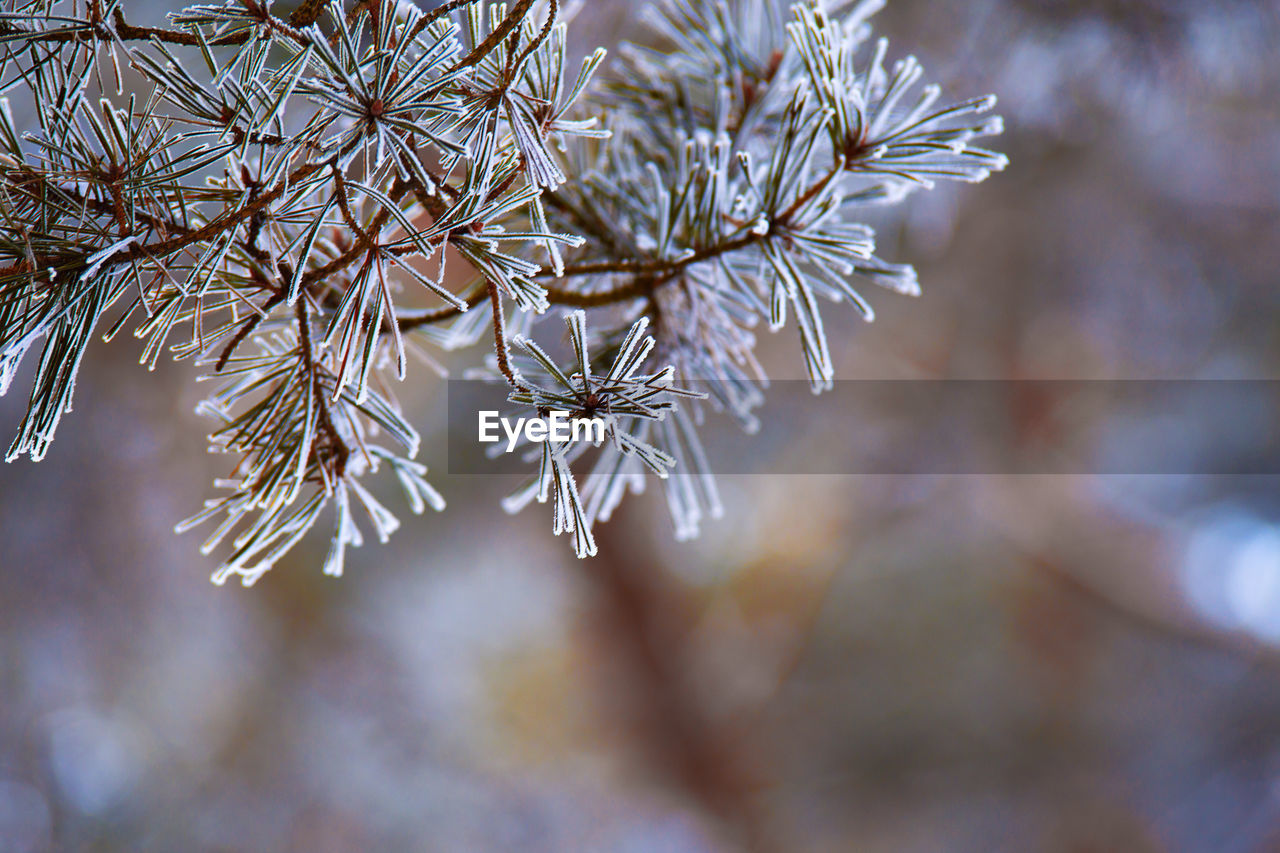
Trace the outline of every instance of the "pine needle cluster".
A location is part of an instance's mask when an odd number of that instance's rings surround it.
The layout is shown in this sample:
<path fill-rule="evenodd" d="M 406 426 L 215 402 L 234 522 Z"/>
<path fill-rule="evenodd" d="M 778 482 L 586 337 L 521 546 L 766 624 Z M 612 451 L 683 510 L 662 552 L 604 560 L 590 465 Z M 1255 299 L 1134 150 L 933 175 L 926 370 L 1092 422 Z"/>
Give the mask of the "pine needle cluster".
<path fill-rule="evenodd" d="M 412 512 L 445 507 L 416 457 L 420 441 L 392 390 L 410 377 L 410 354 L 483 345 L 493 380 L 508 383 L 510 404 L 530 412 L 563 409 L 608 417 L 604 443 L 548 442 L 530 452 L 532 478 L 505 506 L 551 502 L 556 533 L 568 533 L 579 557 L 596 553 L 591 527 L 652 476 L 663 483 L 678 537 L 692 536 L 722 509 L 699 436 L 706 411 L 720 411 L 750 430 L 768 382 L 752 354 L 757 327 L 797 326 L 810 383 L 819 392 L 835 379 L 821 304 L 847 302 L 870 320 L 865 283 L 916 294 L 914 269 L 876 257 L 874 232 L 859 220 L 869 206 L 895 204 L 940 180 L 980 181 L 1006 161 L 974 142 L 1001 132 L 992 96 L 949 104 L 911 56 L 888 63 L 886 41 L 872 39 L 868 20 L 883 0 L 658 0 L 642 12 L 650 32 L 602 71 L 603 49 L 570 68 L 566 30 L 574 13 L 555 0 L 452 0 L 427 11 L 395 0 L 307 1 L 285 13 L 264 0 L 185 7 L 160 28 L 132 24 L 120 0 L 7 0 L 0 17 L 0 392 L 7 391 L 25 356 L 39 350 L 29 404 L 7 457 L 43 458 L 72 399 L 76 375 L 90 345 L 126 330 L 144 342 L 142 361 L 153 366 L 162 355 L 194 361 L 214 387 L 199 409 L 216 421 L 211 448 L 231 460 L 214 498 L 178 529 L 211 523 L 206 552 L 222 549 L 215 580 L 255 581 L 325 518 L 332 542 L 323 571 L 341 575 L 347 546 L 391 535 L 400 521 L 365 485 L 371 475 L 393 474 Z M 19 128 L 11 100 L 35 118 Z M 534 322 L 553 312 L 565 323 Z"/>

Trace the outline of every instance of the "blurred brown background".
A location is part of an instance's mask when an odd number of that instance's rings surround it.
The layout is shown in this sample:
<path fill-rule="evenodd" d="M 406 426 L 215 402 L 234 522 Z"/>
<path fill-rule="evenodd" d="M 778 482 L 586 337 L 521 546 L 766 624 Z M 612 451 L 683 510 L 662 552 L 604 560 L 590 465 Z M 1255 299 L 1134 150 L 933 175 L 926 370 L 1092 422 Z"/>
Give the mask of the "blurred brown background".
<path fill-rule="evenodd" d="M 128 342 L 96 349 L 48 460 L 0 469 L 0 850 L 849 851 L 1280 851 L 1280 491 L 1275 477 L 729 476 L 721 482 L 729 512 L 693 544 L 675 544 L 657 494 L 635 499 L 598 532 L 602 557 L 579 563 L 538 506 L 511 519 L 496 509 L 502 482 L 432 476 L 451 503 L 446 514 L 407 521 L 390 545 L 351 552 L 343 580 L 320 577 L 318 541 L 250 589 L 212 587 L 196 534 L 176 538 L 171 525 L 199 507 L 218 465 L 207 456 L 188 365 L 143 373 Z M 844 378 L 1280 378 L 1280 65 L 1277 3 L 1188 0 L 893 0 L 877 20 L 895 56 L 912 51 L 953 96 L 999 93 L 1011 169 L 976 187 L 945 188 L 912 198 L 906 218 L 882 226 L 883 255 L 917 262 L 926 295 L 917 300 L 870 292 L 880 317 L 871 327 L 834 308 L 825 312 Z M 815 398 L 788 453 L 839 453 L 839 436 L 894 427 L 875 411 L 839 411 Z M 607 45 L 632 26 L 623 3 L 589 5 L 577 31 Z M 797 342 L 785 334 L 764 348 L 774 376 L 800 376 Z M 440 384 L 422 369 L 405 401 L 429 426 Z M 1248 472 L 1258 459 L 1215 459 L 1234 450 L 1195 442 L 1187 452 Z M 12 434 L 26 385 L 0 402 L 0 424 Z M 1202 413 L 1275 433 L 1251 410 Z M 442 447 L 428 443 L 421 460 L 442 472 Z M 1026 405 L 1026 439 L 1036 438 L 1035 405 Z M 1129 424 L 1108 433 L 1123 448 Z"/>

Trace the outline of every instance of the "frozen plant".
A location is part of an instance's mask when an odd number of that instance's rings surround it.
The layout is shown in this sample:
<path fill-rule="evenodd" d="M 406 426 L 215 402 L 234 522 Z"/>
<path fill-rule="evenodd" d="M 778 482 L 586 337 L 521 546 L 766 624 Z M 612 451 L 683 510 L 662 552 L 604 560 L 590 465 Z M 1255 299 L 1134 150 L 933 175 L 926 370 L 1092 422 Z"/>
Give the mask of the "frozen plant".
<path fill-rule="evenodd" d="M 704 410 L 720 410 L 750 430 L 766 381 L 752 354 L 758 318 L 777 331 L 793 316 L 813 389 L 829 387 L 834 375 L 819 305 L 846 300 L 870 320 L 863 282 L 916 293 L 913 268 L 875 257 L 873 231 L 857 219 L 868 205 L 894 203 L 940 179 L 980 181 L 1006 160 L 972 143 L 1001 131 L 991 97 L 945 103 L 912 56 L 886 64 L 887 43 L 869 39 L 876 0 L 661 0 L 642 9 L 651 32 L 602 74 L 603 49 L 567 68 L 565 12 L 555 0 L 452 0 L 429 10 L 390 0 L 304 2 L 285 13 L 263 0 L 185 7 L 160 28 L 131 24 L 120 0 L 7 0 L 0 15 L 0 216 L 0 390 L 7 390 L 28 350 L 40 349 L 29 405 L 7 457 L 43 457 L 72 398 L 77 370 L 93 338 L 133 331 L 150 366 L 164 353 L 200 364 L 216 387 L 199 409 L 218 421 L 211 447 L 234 460 L 205 509 L 178 527 L 213 524 L 205 550 L 225 549 L 215 580 L 255 581 L 325 517 L 334 525 L 325 573 L 341 574 L 346 546 L 392 533 L 400 522 L 364 485 L 375 472 L 395 474 L 414 513 L 445 506 L 415 458 L 420 439 L 390 391 L 408 376 L 411 352 L 492 342 L 487 368 L 529 414 L 553 408 L 609 417 L 603 444 L 545 442 L 530 459 L 537 471 L 506 507 L 551 501 L 555 532 L 569 533 L 578 556 L 596 553 L 591 527 L 651 475 L 663 481 L 678 537 L 721 509 L 698 435 Z M 548 312 L 566 312 L 569 360 L 558 361 L 528 333 L 559 336 L 560 325 L 531 322 Z M 28 133 L 16 125 L 9 99 L 34 116 Z M 709 381 L 709 400 L 682 389 Z"/>

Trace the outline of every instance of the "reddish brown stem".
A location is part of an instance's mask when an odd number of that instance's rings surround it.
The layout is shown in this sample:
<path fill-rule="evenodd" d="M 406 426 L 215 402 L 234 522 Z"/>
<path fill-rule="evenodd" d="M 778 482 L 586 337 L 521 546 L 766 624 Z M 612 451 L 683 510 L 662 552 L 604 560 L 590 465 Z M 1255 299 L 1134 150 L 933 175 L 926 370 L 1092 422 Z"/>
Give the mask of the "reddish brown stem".
<path fill-rule="evenodd" d="M 521 386 L 510 364 L 509 348 L 505 328 L 505 320 L 501 300 L 501 293 L 497 285 L 493 280 L 488 280 L 487 285 L 487 292 L 492 308 L 492 323 L 493 327 L 496 357 L 499 369 L 510 385 L 517 388 Z"/>

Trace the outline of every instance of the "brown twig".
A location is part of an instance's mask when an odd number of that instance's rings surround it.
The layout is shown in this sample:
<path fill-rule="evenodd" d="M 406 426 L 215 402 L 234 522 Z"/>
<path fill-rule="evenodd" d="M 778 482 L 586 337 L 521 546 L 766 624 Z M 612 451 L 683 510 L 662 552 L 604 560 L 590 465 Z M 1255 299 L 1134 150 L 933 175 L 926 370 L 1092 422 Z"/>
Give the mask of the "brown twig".
<path fill-rule="evenodd" d="M 516 388 L 520 388 L 521 384 L 518 380 L 510 364 L 510 358 L 509 347 L 505 329 L 505 320 L 501 300 L 501 293 L 496 283 L 491 278 L 487 283 L 487 292 L 492 308 L 492 321 L 495 343 L 495 353 L 499 369 L 510 385 Z"/>
<path fill-rule="evenodd" d="M 272 309 L 284 301 L 286 293 L 282 290 L 270 298 L 261 306 L 260 313 L 255 313 L 250 316 L 239 331 L 235 334 L 222 351 L 214 367 L 214 373 L 220 373 L 224 368 L 238 347 L 261 323 Z"/>
<path fill-rule="evenodd" d="M 509 79 L 521 67 L 527 58 L 549 35 L 555 23 L 558 13 L 557 0 L 549 0 L 550 7 L 543 27 L 535 39 L 530 42 L 516 59 L 510 65 L 507 73 Z"/>
<path fill-rule="evenodd" d="M 312 383 L 312 391 L 317 401 L 317 427 L 328 443 L 328 448 L 335 458 L 334 473 L 337 478 L 343 478 L 350 455 L 350 451 L 333 423 L 325 391 L 320 381 L 320 373 L 314 361 L 313 349 L 310 332 L 310 321 L 306 295 L 296 299 L 295 308 L 299 337 L 299 345 L 305 368 Z M 324 461 L 313 447 L 312 451 L 318 460 L 322 465 Z"/>
<path fill-rule="evenodd" d="M 465 57 L 454 65 L 450 70 L 454 71 L 478 64 L 486 56 L 490 53 L 524 20 L 535 0 L 520 0 L 492 32 Z"/>
<path fill-rule="evenodd" d="M 625 260 L 565 266 L 563 277 L 571 277 L 608 274 L 657 275 L 665 273 L 676 273 L 688 266 L 703 261 L 746 247 L 759 240 L 760 236 L 753 232 L 696 251 L 687 257 L 679 259 L 661 259 L 641 262 Z M 551 271 L 545 271 L 538 274 L 539 278 L 558 277 Z"/>

